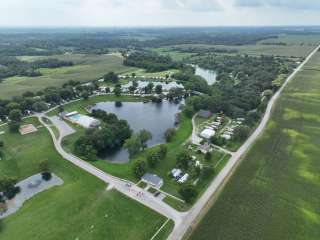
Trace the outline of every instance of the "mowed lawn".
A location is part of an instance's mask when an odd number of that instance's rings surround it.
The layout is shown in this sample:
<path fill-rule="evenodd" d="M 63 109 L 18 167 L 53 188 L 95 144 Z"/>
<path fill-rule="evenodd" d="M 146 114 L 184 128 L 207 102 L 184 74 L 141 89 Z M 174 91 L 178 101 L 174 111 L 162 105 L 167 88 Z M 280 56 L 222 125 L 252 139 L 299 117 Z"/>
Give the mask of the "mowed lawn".
<path fill-rule="evenodd" d="M 216 202 L 193 233 L 190 239 L 197 240 L 207 239 L 226 240 L 266 240 L 297 239 L 316 240 L 320 239 L 320 127 L 320 53 L 318 53 L 305 67 L 287 87 L 277 103 L 267 129 L 245 157 L 243 161 L 230 180 Z"/>
<path fill-rule="evenodd" d="M 35 77 L 21 77 L 17 76 L 5 79 L 0 85 L 0 94 L 1 98 L 9 98 L 13 96 L 18 96 L 27 91 L 35 91 L 42 90 L 46 87 L 51 86 L 62 86 L 66 81 L 73 80 L 83 82 L 91 81 L 100 78 L 109 71 L 113 71 L 117 73 L 124 73 L 136 70 L 135 68 L 124 66 L 122 57 L 115 55 L 105 54 L 107 55 L 99 55 L 93 54 L 89 55 L 83 54 L 70 54 L 66 55 L 49 56 L 51 58 L 56 58 L 62 60 L 70 61 L 74 62 L 74 66 L 51 69 L 39 69 L 43 76 Z M 39 59 L 50 58 L 48 57 L 36 57 L 24 56 L 19 59 L 25 61 L 34 61 Z"/>
<path fill-rule="evenodd" d="M 39 172 L 38 167 L 41 160 L 48 159 L 52 171 L 64 180 L 64 184 L 50 189 L 37 195 L 26 203 L 17 213 L 1 220 L 0 240 L 36 240 L 79 239 L 94 240 L 133 239 L 137 240 L 150 239 L 157 230 L 167 219 L 114 190 L 106 191 L 106 185 L 95 177 L 88 174 L 60 157 L 54 150 L 50 136 L 45 128 L 40 128 L 38 132 L 23 136 L 7 133 L 6 127 L 0 127 L 0 131 L 5 130 L 6 134 L 0 135 L 0 139 L 5 142 L 5 159 L 0 161 L 0 175 L 16 176 L 22 179 Z M 39 122 L 35 119 L 29 119 L 35 126 L 39 126 Z M 167 231 L 162 238 L 166 239 Z"/>

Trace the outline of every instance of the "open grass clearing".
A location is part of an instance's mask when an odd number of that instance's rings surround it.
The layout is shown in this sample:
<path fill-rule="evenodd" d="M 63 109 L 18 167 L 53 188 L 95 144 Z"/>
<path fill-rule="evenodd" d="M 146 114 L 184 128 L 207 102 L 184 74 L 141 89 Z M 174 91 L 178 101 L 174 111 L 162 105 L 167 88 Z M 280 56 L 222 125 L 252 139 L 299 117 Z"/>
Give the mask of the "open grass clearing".
<path fill-rule="evenodd" d="M 0 240 L 22 239 L 27 240 L 47 239 L 51 240 L 62 239 L 90 239 L 94 240 L 105 239 L 150 239 L 167 219 L 114 190 L 107 192 L 105 183 L 76 167 L 59 156 L 54 149 L 51 138 L 45 127 L 41 128 L 36 132 L 24 136 L 8 133 L 7 126 L 2 126 L 0 131 L 5 131 L 5 135 L 0 135 L 0 140 L 4 141 L 5 145 L 4 149 L 5 159 L 0 161 L 0 175 L 15 176 L 20 180 L 39 172 L 39 162 L 47 159 L 53 172 L 64 180 L 64 184 L 43 192 L 26 202 L 24 206 L 15 214 L 1 221 Z M 24 121 L 38 126 L 39 122 L 34 118 L 30 118 Z"/>
<path fill-rule="evenodd" d="M 1 98 L 9 98 L 13 96 L 17 96 L 27 91 L 38 91 L 50 86 L 61 87 L 66 81 L 73 80 L 83 82 L 87 82 L 101 78 L 105 74 L 110 71 L 113 71 L 120 74 L 135 70 L 135 68 L 124 66 L 122 57 L 108 54 L 102 55 L 98 55 L 92 54 L 88 55 L 84 54 L 69 54 L 65 55 L 59 55 L 47 57 L 37 56 L 36 57 L 26 56 L 20 57 L 20 59 L 30 61 L 47 58 L 55 58 L 62 60 L 70 61 L 74 62 L 74 66 L 51 69 L 45 68 L 39 71 L 44 75 L 37 77 L 22 77 L 16 76 L 5 79 L 0 85 L 0 94 Z"/>
<path fill-rule="evenodd" d="M 192 235 L 190 239 L 207 239 L 214 235 L 216 239 L 243 239 L 247 240 L 254 239 L 319 239 L 320 233 L 320 211 L 319 206 L 320 190 L 319 186 L 320 180 L 320 163 L 319 159 L 320 151 L 319 147 L 320 143 L 320 110 L 319 106 L 320 100 L 320 71 L 303 70 L 289 83 L 276 105 L 266 130 L 249 151 L 217 200 Z M 310 65 L 320 69 L 320 56 L 318 52 L 303 69 L 310 69 Z"/>

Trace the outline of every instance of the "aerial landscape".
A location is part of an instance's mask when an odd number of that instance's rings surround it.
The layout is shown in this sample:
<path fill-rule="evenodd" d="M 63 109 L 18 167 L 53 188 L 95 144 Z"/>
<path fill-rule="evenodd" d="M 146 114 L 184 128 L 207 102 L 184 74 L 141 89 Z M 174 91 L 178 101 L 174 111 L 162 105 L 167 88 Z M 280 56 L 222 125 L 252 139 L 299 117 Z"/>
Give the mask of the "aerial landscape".
<path fill-rule="evenodd" d="M 22 0 L 4 0 L 0 5 L 2 12 L 0 16 L 0 240 L 83 240 L 208 240 L 283 240 L 320 240 L 320 25 L 320 5 L 317 1 L 225 0 L 139 0 L 135 1 L 119 0 L 58 0 L 48 4 L 38 0 L 30 0 L 28 4 Z"/>

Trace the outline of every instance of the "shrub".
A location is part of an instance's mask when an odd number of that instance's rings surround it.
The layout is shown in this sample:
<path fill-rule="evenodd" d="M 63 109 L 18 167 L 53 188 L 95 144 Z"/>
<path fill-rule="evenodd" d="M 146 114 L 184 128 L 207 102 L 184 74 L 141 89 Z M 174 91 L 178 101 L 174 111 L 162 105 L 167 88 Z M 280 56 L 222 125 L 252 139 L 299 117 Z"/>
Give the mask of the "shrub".
<path fill-rule="evenodd" d="M 140 179 L 146 172 L 146 167 L 147 169 L 146 163 L 143 161 L 139 161 L 137 162 L 136 162 L 133 168 L 133 172 L 136 178 Z"/>
<path fill-rule="evenodd" d="M 184 200 L 188 203 L 192 203 L 195 199 L 198 194 L 198 193 L 194 186 L 190 185 L 186 185 L 182 187 L 181 188 L 179 191 L 180 194 Z"/>
<path fill-rule="evenodd" d="M 176 133 L 176 129 L 172 128 L 170 128 L 166 130 L 165 135 L 166 142 L 170 142 L 175 134 Z"/>

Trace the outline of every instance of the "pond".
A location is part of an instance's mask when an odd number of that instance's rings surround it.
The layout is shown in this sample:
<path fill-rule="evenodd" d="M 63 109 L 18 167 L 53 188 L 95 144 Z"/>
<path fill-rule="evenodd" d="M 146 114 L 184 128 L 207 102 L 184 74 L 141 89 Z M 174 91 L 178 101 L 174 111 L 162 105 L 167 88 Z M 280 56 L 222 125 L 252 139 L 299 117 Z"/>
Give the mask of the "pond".
<path fill-rule="evenodd" d="M 122 107 L 116 107 L 114 102 L 104 102 L 98 103 L 91 108 L 94 109 L 100 109 L 105 111 L 109 113 L 113 113 L 117 115 L 119 119 L 127 120 L 132 130 L 135 132 L 145 129 L 152 133 L 152 139 L 148 143 L 148 147 L 163 143 L 165 142 L 164 135 L 165 131 L 169 128 L 175 128 L 175 115 L 180 111 L 179 108 L 180 104 L 173 103 L 166 101 L 161 102 L 163 103 L 154 103 L 150 102 L 146 103 L 138 102 L 123 102 Z M 129 161 L 129 155 L 126 149 L 122 148 L 122 149 L 115 151 L 116 152 L 106 154 L 103 159 L 116 163 L 125 163 Z"/>
<path fill-rule="evenodd" d="M 196 65 L 195 67 L 194 65 L 195 69 L 195 75 L 201 76 L 202 77 L 206 80 L 209 85 L 211 85 L 215 83 L 216 82 L 217 74 L 214 70 L 210 70 L 202 68 Z"/>

